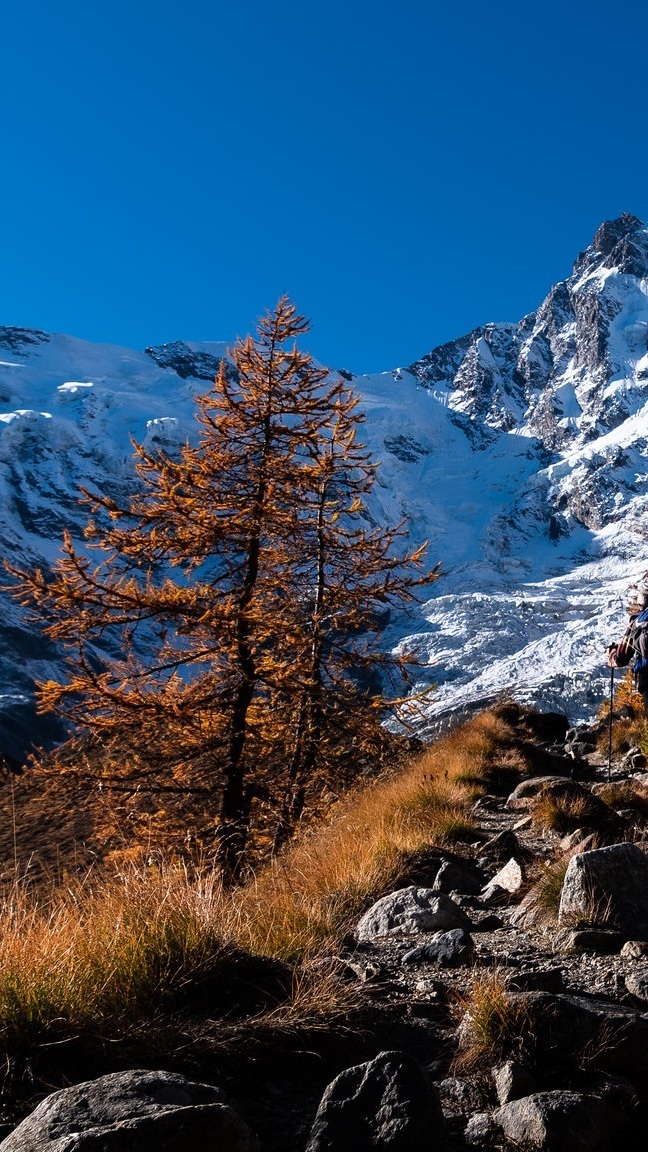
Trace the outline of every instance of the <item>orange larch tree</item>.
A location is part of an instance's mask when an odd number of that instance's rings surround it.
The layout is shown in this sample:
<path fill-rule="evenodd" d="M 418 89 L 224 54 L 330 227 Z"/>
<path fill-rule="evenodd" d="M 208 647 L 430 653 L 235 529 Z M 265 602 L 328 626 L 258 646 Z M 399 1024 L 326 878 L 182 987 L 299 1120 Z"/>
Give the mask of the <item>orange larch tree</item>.
<path fill-rule="evenodd" d="M 238 342 L 231 355 L 235 371 L 223 362 L 212 390 L 197 398 L 198 440 L 174 454 L 134 445 L 139 489 L 124 506 L 101 494 L 84 494 L 93 508 L 83 551 L 66 535 L 62 557 L 51 572 L 12 570 L 19 579 L 18 595 L 69 653 L 69 677 L 39 685 L 40 709 L 58 711 L 106 748 L 122 748 L 127 775 L 131 751 L 139 768 L 138 787 L 152 783 L 159 763 L 171 764 L 182 787 L 206 784 L 218 797 L 217 854 L 225 876 L 236 880 L 244 863 L 254 797 L 262 793 L 276 814 L 276 844 L 290 836 L 303 807 L 306 784 L 316 775 L 333 777 L 348 746 L 379 742 L 379 698 L 360 680 L 362 670 L 395 664 L 391 658 L 362 644 L 379 605 L 402 603 L 425 578 L 418 572 L 423 549 L 395 558 L 395 533 L 367 529 L 363 501 L 373 482 L 374 469 L 356 439 L 358 408 L 349 390 L 296 346 L 307 325 L 286 297 L 260 321 L 256 337 Z M 117 652 L 109 663 L 97 653 Z M 90 558 L 93 547 L 100 552 L 96 565 Z"/>

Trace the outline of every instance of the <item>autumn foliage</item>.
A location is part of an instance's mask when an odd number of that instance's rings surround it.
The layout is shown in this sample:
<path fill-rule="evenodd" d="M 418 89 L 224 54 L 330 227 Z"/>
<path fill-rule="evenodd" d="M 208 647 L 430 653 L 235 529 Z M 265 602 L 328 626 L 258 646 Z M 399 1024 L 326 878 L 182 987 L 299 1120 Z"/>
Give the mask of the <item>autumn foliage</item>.
<path fill-rule="evenodd" d="M 151 451 L 134 444 L 139 490 L 123 506 L 103 494 L 84 493 L 92 511 L 83 548 L 66 535 L 62 556 L 52 571 L 18 572 L 20 598 L 69 654 L 69 674 L 63 682 L 48 681 L 39 686 L 40 709 L 60 712 L 103 753 L 102 785 L 210 793 L 217 797 L 216 851 L 226 876 L 236 878 L 244 864 L 253 807 L 259 801 L 271 815 L 275 848 L 292 835 L 310 790 L 337 785 L 383 752 L 384 675 L 405 673 L 407 660 L 383 653 L 375 640 L 377 617 L 413 597 L 417 587 L 435 577 L 420 573 L 424 547 L 397 555 L 398 529 L 373 528 L 367 520 L 365 502 L 376 472 L 356 434 L 362 418 L 353 393 L 296 346 L 308 325 L 285 297 L 259 324 L 256 336 L 237 343 L 211 390 L 197 399 L 198 439 L 174 451 Z M 97 652 L 115 653 L 108 665 Z"/>

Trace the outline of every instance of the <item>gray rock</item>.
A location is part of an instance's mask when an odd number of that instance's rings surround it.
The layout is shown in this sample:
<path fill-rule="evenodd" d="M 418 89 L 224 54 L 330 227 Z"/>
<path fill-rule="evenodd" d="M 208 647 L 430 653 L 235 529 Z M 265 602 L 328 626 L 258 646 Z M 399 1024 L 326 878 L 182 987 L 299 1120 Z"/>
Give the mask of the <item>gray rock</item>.
<path fill-rule="evenodd" d="M 462 894 L 474 895 L 478 894 L 483 886 L 483 875 L 473 866 L 463 865 L 453 861 L 445 861 L 441 866 L 436 876 L 432 887 L 434 891 L 449 894 L 455 891 Z"/>
<path fill-rule="evenodd" d="M 561 850 L 566 853 L 570 853 L 577 849 L 580 853 L 596 848 L 598 838 L 596 832 L 586 832 L 583 828 L 578 828 L 561 839 L 560 844 Z"/>
<path fill-rule="evenodd" d="M 648 941 L 628 940 L 621 949 L 620 955 L 624 958 L 635 959 L 644 958 L 648 957 Z"/>
<path fill-rule="evenodd" d="M 489 840 L 482 846 L 481 851 L 485 858 L 505 862 L 512 857 L 521 858 L 525 855 L 525 851 L 522 847 L 514 831 L 507 828 Z"/>
<path fill-rule="evenodd" d="M 472 923 L 466 913 L 448 896 L 426 889 L 412 886 L 387 895 L 373 905 L 361 918 L 356 929 L 356 935 L 359 942 L 368 942 L 378 937 L 449 930 L 456 928 L 470 929 Z"/>
<path fill-rule="evenodd" d="M 600 955 L 611 955 L 619 953 L 623 944 L 623 935 L 615 930 L 593 929 L 565 929 L 557 933 L 554 939 L 554 953 L 590 952 Z"/>
<path fill-rule="evenodd" d="M 627 973 L 624 978 L 626 987 L 629 992 L 640 1000 L 644 1002 L 648 1001 L 648 970 L 645 966 Z"/>
<path fill-rule="evenodd" d="M 562 1074 L 573 1071 L 574 1053 L 596 1053 L 596 1066 L 601 1070 L 618 1075 L 644 1078 L 648 1073 L 648 1015 L 632 1007 L 590 997 L 562 993 L 554 995 L 541 992 L 512 993 L 510 997 L 531 1021 L 537 1067 L 547 1067 Z"/>
<path fill-rule="evenodd" d="M 558 776 L 542 776 L 530 778 L 521 782 L 508 797 L 506 803 L 507 807 L 514 810 L 520 809 L 525 810 L 532 806 L 537 796 L 547 784 L 554 783 L 558 781 L 562 781 L 566 778 Z"/>
<path fill-rule="evenodd" d="M 511 893 L 506 889 L 496 884 L 491 883 L 484 890 L 480 898 L 482 906 L 487 907 L 501 907 L 509 904 L 511 900 Z"/>
<path fill-rule="evenodd" d="M 45 1099 L 0 1145 L 2 1152 L 148 1152 L 154 1148 L 162 1152 L 203 1152 L 207 1148 L 222 1149 L 228 1152 L 255 1152 L 258 1144 L 244 1122 L 225 1104 L 222 1092 L 213 1086 L 194 1083 L 174 1073 L 136 1070 L 104 1076 L 57 1092 Z"/>
<path fill-rule="evenodd" d="M 473 964 L 475 953 L 474 943 L 470 934 L 464 929 L 454 929 L 447 932 L 437 933 L 432 939 L 410 950 L 403 955 L 402 962 L 407 964 L 422 963 L 427 961 L 436 963 L 443 967 L 458 967 Z"/>
<path fill-rule="evenodd" d="M 573 742 L 566 747 L 566 754 L 574 759 L 581 760 L 591 751 L 593 746 L 588 742 L 579 740 Z"/>
<path fill-rule="evenodd" d="M 577 854 L 570 860 L 565 877 L 559 906 L 559 923 L 582 922 L 617 929 L 627 939 L 648 939 L 648 858 L 633 843 L 619 843 L 608 847 Z"/>
<path fill-rule="evenodd" d="M 598 1073 L 588 1078 L 588 1090 L 622 1112 L 636 1118 L 638 1110 L 641 1106 L 641 1097 L 633 1083 L 629 1079 L 604 1073 Z"/>
<path fill-rule="evenodd" d="M 381 1053 L 370 1062 L 352 1067 L 341 1073 L 327 1088 L 320 1104 L 306 1147 L 306 1152 L 427 1152 L 446 1148 L 446 1128 L 437 1092 L 418 1063 L 406 1053 L 394 1051 Z"/>
<path fill-rule="evenodd" d="M 530 991 L 539 991 L 553 993 L 561 992 L 564 988 L 564 976 L 561 968 L 554 967 L 546 969 L 521 971 L 510 976 L 506 980 L 506 990 L 519 992 Z"/>
<path fill-rule="evenodd" d="M 500 930 L 505 927 L 505 923 L 503 919 L 494 913 L 486 913 L 473 918 L 473 931 L 484 932 L 492 932 Z"/>
<path fill-rule="evenodd" d="M 519 1147 L 540 1152 L 596 1152 L 607 1147 L 609 1139 L 614 1130 L 617 1114 L 606 1104 L 596 1097 L 569 1091 L 538 1092 L 504 1105 L 495 1112 L 493 1118 L 508 1140 Z"/>
<path fill-rule="evenodd" d="M 522 830 L 531 828 L 533 824 L 533 819 L 531 815 L 526 815 L 517 820 L 513 825 L 512 831 L 515 833 Z"/>
<path fill-rule="evenodd" d="M 477 1148 L 490 1147 L 497 1130 L 492 1118 L 488 1112 L 480 1112 L 473 1115 L 469 1120 L 464 1131 L 463 1137 L 467 1146 Z"/>
<path fill-rule="evenodd" d="M 512 928 L 516 928 L 526 929 L 546 919 L 547 913 L 541 902 L 538 900 L 537 891 L 533 887 L 524 897 L 520 903 L 513 911 L 509 919 L 509 923 Z"/>
<path fill-rule="evenodd" d="M 525 878 L 523 868 L 517 859 L 511 858 L 497 873 L 491 880 L 482 893 L 482 899 L 486 902 L 488 902 L 489 897 L 497 888 L 502 889 L 509 893 L 514 893 L 520 890 L 524 883 Z"/>
<path fill-rule="evenodd" d="M 459 1116 L 467 1116 L 483 1108 L 485 1103 L 484 1094 L 478 1085 L 471 1081 L 456 1077 L 449 1077 L 435 1084 L 438 1091 L 442 1110 L 445 1116 L 455 1118 Z"/>
<path fill-rule="evenodd" d="M 499 1104 L 503 1105 L 511 1101 L 534 1093 L 538 1087 L 537 1080 L 522 1063 L 514 1060 L 510 1060 L 492 1071 L 493 1080 Z"/>

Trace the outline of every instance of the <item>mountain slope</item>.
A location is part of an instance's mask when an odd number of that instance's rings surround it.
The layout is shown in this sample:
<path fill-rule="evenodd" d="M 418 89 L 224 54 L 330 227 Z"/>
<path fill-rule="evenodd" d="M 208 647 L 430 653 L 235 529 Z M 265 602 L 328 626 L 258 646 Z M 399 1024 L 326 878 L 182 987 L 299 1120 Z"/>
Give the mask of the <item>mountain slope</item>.
<path fill-rule="evenodd" d="M 435 681 L 439 687 L 417 723 L 424 733 L 443 715 L 511 688 L 526 702 L 566 709 L 573 719 L 589 714 L 608 687 L 603 648 L 623 628 L 622 594 L 629 580 L 647 567 L 646 542 L 648 426 L 648 229 L 633 216 L 603 224 L 567 280 L 554 286 L 537 311 L 516 324 L 489 324 L 438 348 L 405 369 L 353 379 L 367 415 L 363 436 L 381 465 L 369 512 L 377 522 L 405 521 L 412 540 L 430 539 L 430 561 L 442 560 L 445 577 L 431 588 L 435 595 L 407 618 L 390 621 L 384 643 L 414 648 L 423 662 L 420 686 Z M 79 484 L 125 494 L 133 481 L 130 436 L 152 445 L 183 441 L 195 428 L 192 397 L 210 381 L 226 351 L 225 344 L 178 342 L 138 352 L 25 329 L 0 328 L 0 521 L 5 555 L 22 564 L 52 563 L 65 525 L 78 535 L 86 516 L 77 499 Z M 32 633 L 14 602 L 5 597 L 0 628 L 0 724 L 6 753 L 19 757 L 31 738 L 53 738 L 56 730 L 33 720 L 32 682 L 59 668 L 59 654 Z"/>

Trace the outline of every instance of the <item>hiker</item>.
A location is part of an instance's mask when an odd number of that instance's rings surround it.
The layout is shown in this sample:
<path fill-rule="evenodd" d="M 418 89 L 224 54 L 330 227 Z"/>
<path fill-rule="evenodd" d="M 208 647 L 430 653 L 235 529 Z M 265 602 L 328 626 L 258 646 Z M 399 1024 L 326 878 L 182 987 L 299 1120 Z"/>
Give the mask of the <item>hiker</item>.
<path fill-rule="evenodd" d="M 625 634 L 619 643 L 610 647 L 608 651 L 608 663 L 611 668 L 627 667 L 634 658 L 633 669 L 636 691 L 643 697 L 644 713 L 648 718 L 648 571 L 640 580 L 629 588 L 630 598 L 628 605 L 629 621 Z"/>

